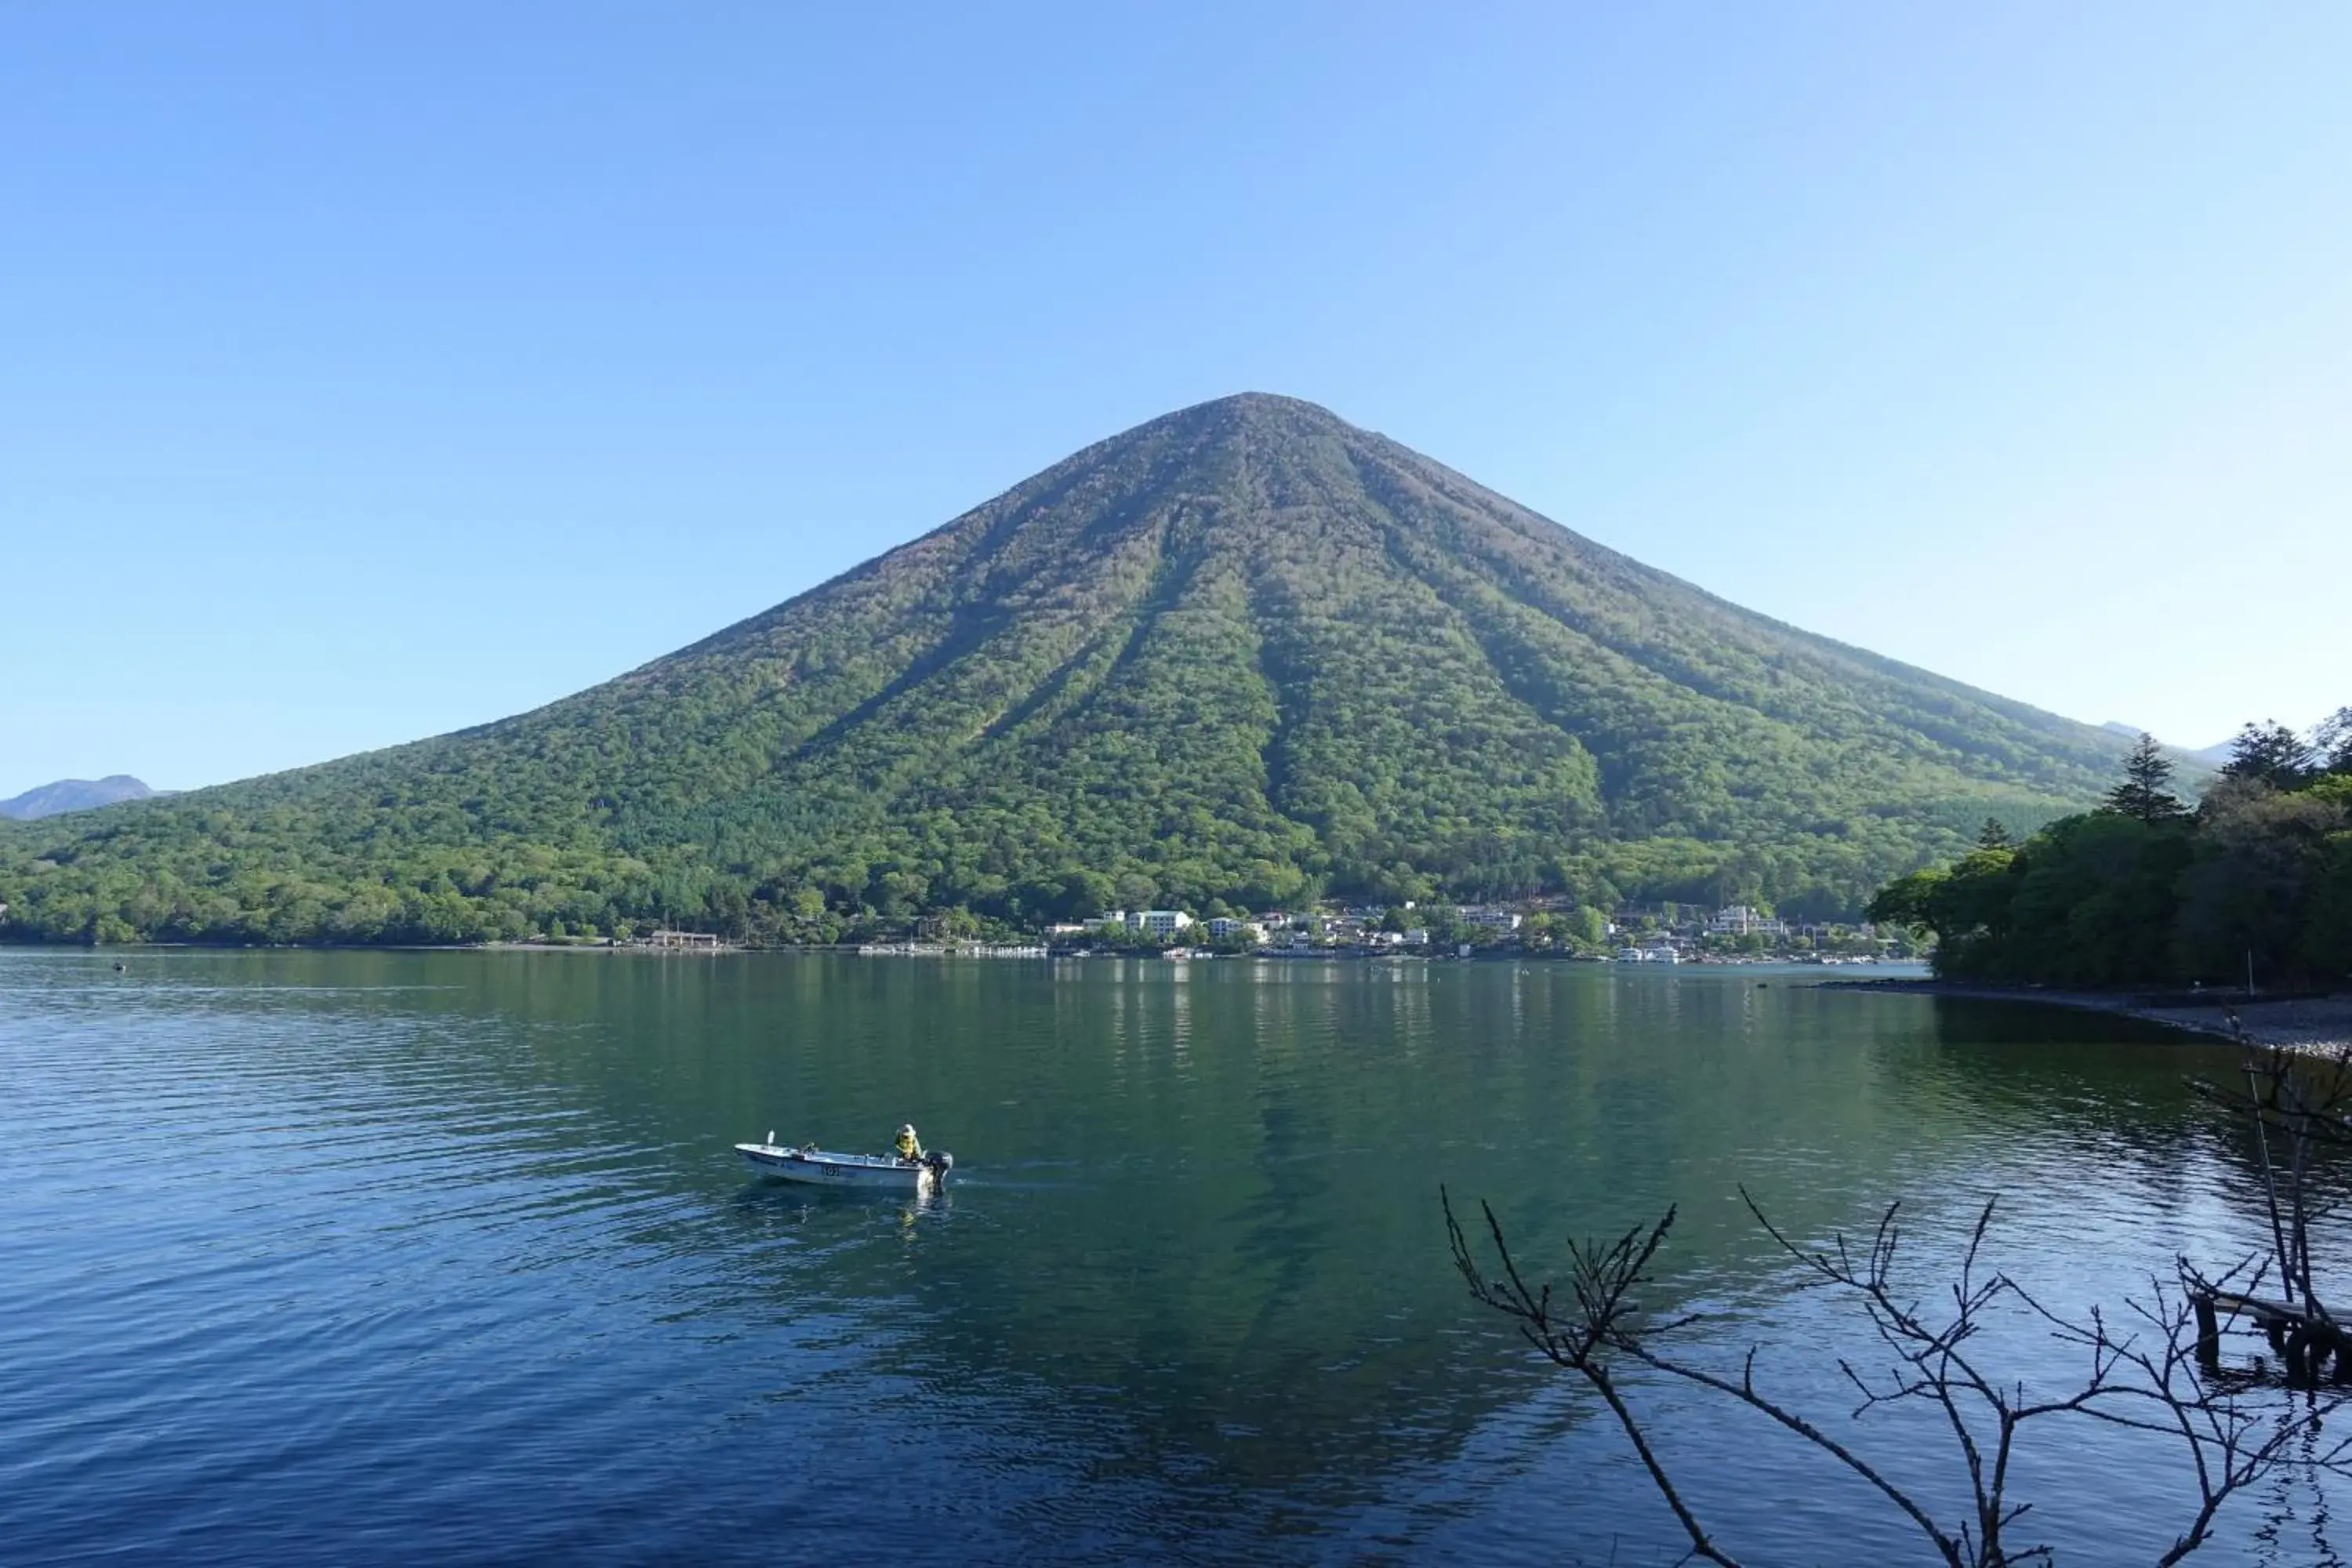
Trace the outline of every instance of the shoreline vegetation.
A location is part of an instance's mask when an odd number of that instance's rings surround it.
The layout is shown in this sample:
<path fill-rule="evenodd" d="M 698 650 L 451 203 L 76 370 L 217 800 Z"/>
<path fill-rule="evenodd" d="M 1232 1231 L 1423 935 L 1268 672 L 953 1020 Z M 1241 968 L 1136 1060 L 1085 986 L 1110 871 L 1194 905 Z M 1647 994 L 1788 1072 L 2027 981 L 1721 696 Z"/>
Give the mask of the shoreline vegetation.
<path fill-rule="evenodd" d="M 2053 821 L 2021 841 L 1998 821 L 1987 821 L 1973 849 L 1948 866 L 1916 871 L 1883 888 L 1867 909 L 1872 921 L 1933 933 L 1932 966 L 1937 978 L 2055 994 L 2206 993 L 2245 999 L 2340 991 L 2352 980 L 2352 708 L 2341 709 L 2306 737 L 2278 722 L 2245 725 L 2232 744 L 2231 759 L 2193 806 L 2171 791 L 2172 763 L 2145 733 L 2125 760 L 2122 777 L 2095 809 Z"/>
<path fill-rule="evenodd" d="M 1884 888 L 1868 908 L 1872 919 L 1933 933 L 1932 979 L 1835 984 L 1830 987 L 2021 1003 L 2104 1012 L 2250 1046 L 2316 1053 L 2352 1053 L 2352 708 L 2342 709 L 2305 737 L 2277 722 L 2244 726 L 2220 776 L 2193 807 L 2171 791 L 2173 763 L 2145 733 L 2124 761 L 2124 776 L 2096 810 L 2053 821 L 2021 842 L 1989 820 L 1972 851 L 1947 867 L 1919 870 Z"/>

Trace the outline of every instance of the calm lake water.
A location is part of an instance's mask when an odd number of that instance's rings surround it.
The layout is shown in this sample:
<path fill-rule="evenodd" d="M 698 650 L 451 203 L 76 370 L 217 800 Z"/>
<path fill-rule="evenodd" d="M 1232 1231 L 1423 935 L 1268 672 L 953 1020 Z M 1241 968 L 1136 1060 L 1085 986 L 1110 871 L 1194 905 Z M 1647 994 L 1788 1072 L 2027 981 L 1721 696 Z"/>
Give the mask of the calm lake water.
<path fill-rule="evenodd" d="M 1846 1420 L 1832 1359 L 1848 1320 L 1790 1279 L 1737 1202 L 1737 1182 L 1813 1238 L 1904 1197 L 1925 1285 L 1985 1195 L 2002 1194 L 1997 1258 L 2058 1301 L 2120 1300 L 2180 1250 L 2214 1261 L 2258 1237 L 2242 1148 L 2179 1081 L 2230 1059 L 2134 1025 L 2063 1013 L 1815 991 L 1802 973 L 1541 965 L 952 962 L 831 956 L 131 952 L 0 956 L 0 1562 L 154 1554 L 170 1563 L 669 1560 L 1672 1562 L 1677 1539 L 1602 1410 L 1467 1300 L 1446 1257 L 1436 1190 L 1494 1200 L 1529 1261 L 1681 1204 L 1660 1305 L 1705 1308 L 1699 1351 L 1762 1343 L 1762 1379 L 1832 1423 Z M 1723 1540 L 1752 1563 L 1918 1562 L 1918 1542 L 1835 1475 L 1738 1411 L 1636 1388 Z M 2074 1436 L 2029 1456 L 2024 1487 L 2065 1563 L 2150 1562 L 2184 1517 L 2168 1454 Z M 904 1119 L 958 1156 L 957 1184 L 920 1205 L 755 1183 L 728 1145 L 763 1135 L 877 1150 Z M 2293 1478 L 2236 1505 L 2215 1563 L 2330 1561 L 2324 1497 Z M 1875 1416 L 1840 1430 L 1931 1490 L 1950 1467 L 1936 1429 Z M 2073 1361 L 2021 1327 L 1993 1346 L 2017 1376 L 2059 1378 Z"/>

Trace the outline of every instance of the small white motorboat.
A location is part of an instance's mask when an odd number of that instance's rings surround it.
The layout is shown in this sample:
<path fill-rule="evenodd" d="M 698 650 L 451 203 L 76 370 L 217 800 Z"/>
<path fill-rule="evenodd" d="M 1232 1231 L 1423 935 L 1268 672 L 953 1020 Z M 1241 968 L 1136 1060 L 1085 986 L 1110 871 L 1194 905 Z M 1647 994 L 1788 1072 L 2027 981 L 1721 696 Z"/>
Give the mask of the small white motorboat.
<path fill-rule="evenodd" d="M 761 1174 L 783 1180 L 814 1184 L 919 1193 L 930 1192 L 943 1185 L 954 1163 L 950 1153 L 932 1151 L 919 1160 L 905 1160 L 895 1156 L 846 1153 L 776 1144 L 772 1130 L 766 1143 L 739 1142 L 734 1148 Z"/>

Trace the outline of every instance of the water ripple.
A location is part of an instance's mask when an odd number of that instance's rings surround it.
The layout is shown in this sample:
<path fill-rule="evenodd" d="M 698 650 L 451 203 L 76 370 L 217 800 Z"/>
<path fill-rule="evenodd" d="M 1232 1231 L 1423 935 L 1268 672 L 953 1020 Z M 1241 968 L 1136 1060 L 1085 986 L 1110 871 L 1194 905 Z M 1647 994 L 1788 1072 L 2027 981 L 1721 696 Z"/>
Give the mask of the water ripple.
<path fill-rule="evenodd" d="M 971 1562 L 1671 1561 L 1674 1536 L 1609 1424 L 1462 1299 L 1435 1228 L 1434 1186 L 1492 1200 L 1529 1258 L 1681 1205 L 1665 1289 L 1706 1318 L 1694 1352 L 1735 1357 L 1759 1340 L 1775 1385 L 1842 1414 L 1826 1319 L 1740 1207 L 1743 1183 L 1801 1237 L 1862 1226 L 1898 1195 L 1924 1263 L 1998 1193 L 2004 1258 L 2059 1303 L 2117 1300 L 2181 1249 L 2216 1259 L 2259 1238 L 2242 1151 L 2179 1088 L 2191 1051 L 2095 1022 L 1561 966 L 931 965 L 787 958 L 661 964 L 510 955 L 139 952 L 126 976 L 89 954 L 0 952 L 0 1558 L 16 1564 L 142 1552 L 183 1563 L 719 1559 L 925 1552 Z M 1804 1560 L 1821 1539 L 1894 1561 L 1909 1547 L 1802 1454 L 1726 1427 L 1719 1410 L 1633 1379 L 1675 1453 L 1741 1486 L 1710 1502 L 1759 1561 Z M 751 1181 L 727 1145 L 771 1128 L 867 1146 L 908 1115 L 959 1154 L 961 1183 L 923 1204 L 784 1188 Z M 2169 1517 L 2170 1482 L 2129 1448 L 2095 1440 L 2032 1461 L 2069 1562 L 2139 1560 Z M 1935 1477 L 1936 1433 L 1875 1426 L 1897 1468 Z M 2305 1488 L 2266 1505 L 2307 1542 L 2321 1501 Z M 2001 1345 L 2028 1379 L 2064 1374 L 2046 1342 Z M 2260 1508 L 2211 1561 L 2259 1560 Z"/>

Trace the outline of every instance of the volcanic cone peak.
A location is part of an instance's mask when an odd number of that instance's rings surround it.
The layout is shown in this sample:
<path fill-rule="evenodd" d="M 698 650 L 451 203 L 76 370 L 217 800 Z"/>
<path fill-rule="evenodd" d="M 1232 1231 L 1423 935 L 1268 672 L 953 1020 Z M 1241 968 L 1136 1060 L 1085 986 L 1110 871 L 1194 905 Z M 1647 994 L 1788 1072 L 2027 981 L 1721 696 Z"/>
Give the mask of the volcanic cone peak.
<path fill-rule="evenodd" d="M 628 710 L 631 730 L 722 742 L 728 764 L 631 794 L 664 820 L 681 795 L 709 803 L 751 845 L 784 849 L 771 825 L 792 820 L 790 875 L 835 877 L 885 860 L 962 902 L 1098 870 L 1182 896 L 1263 903 L 1317 878 L 1335 886 L 1464 892 L 1650 880 L 1619 846 L 1648 843 L 1683 881 L 1731 870 L 1727 883 L 1832 888 L 1843 896 L 1973 827 L 1989 809 L 2055 810 L 2095 790 L 2113 744 L 2093 731 L 1751 615 L 1574 534 L 1419 454 L 1302 400 L 1247 393 L 1181 410 L 1092 446 L 918 541 L 558 713 L 572 723 Z"/>
<path fill-rule="evenodd" d="M 125 874 L 218 884 L 260 848 L 245 826 L 275 812 L 269 853 L 338 896 L 407 908 L 417 864 L 452 865 L 449 919 L 526 924 L 541 904 L 566 904 L 586 923 L 651 911 L 789 927 L 833 912 L 955 908 L 1032 920 L 1149 899 L 1265 908 L 1324 889 L 1382 898 L 1566 892 L 1586 900 L 1756 897 L 1847 909 L 1885 879 L 1961 845 L 1989 813 L 2016 823 L 2093 801 L 2122 742 L 2111 735 L 1769 620 L 1581 538 L 1405 447 L 1302 401 L 1253 392 L 1180 410 L 1091 446 L 920 538 L 690 647 L 542 710 L 454 736 L 87 818 L 135 811 L 168 843 L 94 843 L 76 871 L 123 856 Z"/>

